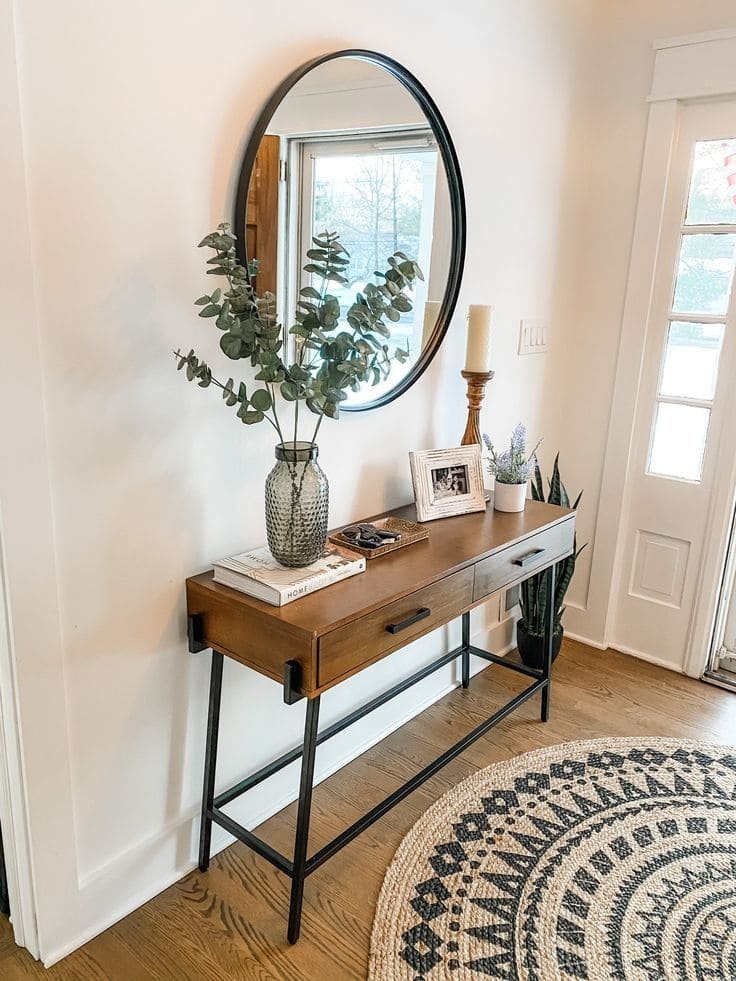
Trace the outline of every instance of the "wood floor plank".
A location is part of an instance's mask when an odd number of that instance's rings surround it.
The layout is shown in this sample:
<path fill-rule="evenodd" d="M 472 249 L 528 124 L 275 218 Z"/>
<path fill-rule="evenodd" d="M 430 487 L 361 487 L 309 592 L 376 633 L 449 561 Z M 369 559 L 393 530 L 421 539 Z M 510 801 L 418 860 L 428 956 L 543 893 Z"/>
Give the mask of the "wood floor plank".
<path fill-rule="evenodd" d="M 51 981 L 215 981 L 358 981 L 365 978 L 374 908 L 386 869 L 404 835 L 431 804 L 463 778 L 496 761 L 556 743 L 602 737 L 661 735 L 724 743 L 736 742 L 736 699 L 732 694 L 613 651 L 599 652 L 567 639 L 555 668 L 551 719 L 545 726 L 539 722 L 539 698 L 534 698 L 468 749 L 307 879 L 301 941 L 292 948 L 284 937 L 290 883 L 285 877 L 239 842 L 217 855 L 204 875 L 197 870 L 47 972 L 24 951 L 16 949 L 0 923 L 0 977 L 5 981 L 45 978 Z M 493 668 L 475 676 L 468 691 L 454 691 L 315 789 L 310 852 L 316 849 L 464 735 L 528 683 L 522 676 Z M 292 804 L 263 824 L 257 833 L 288 855 L 292 847 L 297 808 Z"/>
<path fill-rule="evenodd" d="M 0 915 L 0 961 L 6 955 L 15 953 L 17 949 L 15 942 L 11 923 L 7 917 Z"/>

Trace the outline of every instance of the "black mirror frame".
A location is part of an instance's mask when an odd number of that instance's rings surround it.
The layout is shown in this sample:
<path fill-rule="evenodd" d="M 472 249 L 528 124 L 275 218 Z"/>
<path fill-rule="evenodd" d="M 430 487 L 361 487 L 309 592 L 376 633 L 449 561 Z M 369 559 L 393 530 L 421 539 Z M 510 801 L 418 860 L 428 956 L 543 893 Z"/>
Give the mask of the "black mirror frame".
<path fill-rule="evenodd" d="M 429 342 L 409 372 L 392 389 L 376 399 L 359 406 L 341 406 L 341 412 L 362 412 L 388 404 L 409 389 L 422 375 L 435 355 L 446 333 L 456 305 L 465 261 L 466 243 L 466 209 L 463 185 L 457 154 L 448 129 L 437 106 L 423 85 L 400 63 L 380 53 L 362 49 L 347 49 L 318 57 L 304 64 L 288 76 L 277 88 L 258 117 L 246 148 L 237 184 L 233 226 L 237 240 L 236 248 L 239 261 L 246 265 L 246 206 L 250 180 L 259 146 L 274 113 L 292 87 L 310 71 L 320 65 L 339 58 L 352 57 L 370 62 L 388 71 L 410 92 L 424 113 L 436 137 L 447 177 L 451 211 L 452 235 L 448 279 L 437 320 Z"/>

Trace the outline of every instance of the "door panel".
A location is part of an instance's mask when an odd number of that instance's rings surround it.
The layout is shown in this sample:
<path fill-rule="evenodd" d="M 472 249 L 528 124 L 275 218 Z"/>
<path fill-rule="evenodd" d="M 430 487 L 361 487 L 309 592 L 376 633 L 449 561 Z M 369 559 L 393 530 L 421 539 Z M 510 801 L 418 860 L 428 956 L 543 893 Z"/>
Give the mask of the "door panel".
<path fill-rule="evenodd" d="M 660 235 L 658 263 L 652 293 L 627 480 L 615 614 L 612 635 L 613 645 L 680 669 L 683 665 L 712 495 L 720 470 L 718 464 L 729 386 L 736 363 L 733 280 L 736 263 L 736 101 L 683 106 L 679 133 L 669 172 L 667 200 Z"/>

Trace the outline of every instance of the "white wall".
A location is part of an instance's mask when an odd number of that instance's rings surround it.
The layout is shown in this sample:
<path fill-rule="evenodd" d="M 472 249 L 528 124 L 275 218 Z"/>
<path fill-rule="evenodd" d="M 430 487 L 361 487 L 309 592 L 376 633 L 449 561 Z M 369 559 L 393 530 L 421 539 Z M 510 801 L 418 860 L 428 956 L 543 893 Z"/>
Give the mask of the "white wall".
<path fill-rule="evenodd" d="M 561 448 L 564 477 L 571 489 L 585 488 L 580 540 L 612 533 L 597 508 L 637 195 L 655 37 L 733 27 L 736 16 L 731 0 L 655 0 L 592 5 L 578 0 L 471 0 L 458 12 L 443 3 L 374 1 L 374 18 L 346 7 L 326 31 L 302 4 L 280 0 L 254 25 L 255 4 L 223 0 L 216 19 L 201 4 L 138 0 L 116 8 L 86 0 L 19 5 L 0 1 L 3 164 L 3 351 L 9 365 L 1 388 L 0 502 L 42 952 L 51 961 L 191 868 L 200 782 L 208 658 L 185 655 L 182 580 L 219 555 L 264 541 L 261 488 L 273 455 L 269 433 L 240 427 L 213 394 L 189 386 L 172 370 L 171 347 L 188 343 L 214 354 L 217 340 L 190 305 L 205 281 L 196 241 L 229 211 L 247 129 L 274 86 L 301 60 L 341 47 L 368 46 L 402 60 L 435 97 L 455 139 L 466 184 L 469 212 L 468 259 L 457 316 L 435 363 L 415 388 L 389 407 L 322 428 L 321 461 L 331 480 L 333 524 L 402 502 L 411 496 L 405 457 L 409 449 L 452 444 L 463 428 L 463 312 L 468 302 L 495 303 L 495 369 L 484 412 L 485 425 L 498 440 L 522 417 L 534 436 L 545 434 L 544 462 Z M 304 706 L 285 709 L 276 686 L 236 666 L 227 666 L 220 781 L 227 782 L 297 741 Z M 332 767 L 453 683 L 448 671 L 334 742 L 320 766 Z M 568 628 L 596 641 L 604 637 L 607 592 L 588 583 L 590 548 L 573 589 Z M 325 722 L 388 682 L 400 669 L 391 660 L 325 699 Z M 518 320 L 533 315 L 552 319 L 552 348 L 548 357 L 516 357 Z M 293 772 L 264 786 L 239 812 L 251 823 L 296 792 Z M 401 662 L 406 672 L 450 639 L 441 630 Z"/>
<path fill-rule="evenodd" d="M 564 407 L 546 399 L 559 357 L 516 359 L 518 319 L 539 314 L 569 321 L 570 231 L 565 213 L 571 129 L 582 87 L 578 72 L 586 38 L 585 3 L 512 0 L 466 2 L 459 31 L 456 9 L 442 2 L 374 0 L 369 17 L 363 8 L 337 7 L 328 26 L 301 2 L 272 2 L 267 18 L 256 4 L 224 0 L 217 9 L 173 0 L 136 0 L 116 6 L 83 0 L 16 5 L 19 101 L 3 104 L 13 151 L 3 185 L 13 234 L 3 235 L 3 270 L 10 275 L 2 334 L 9 365 L 0 394 L 4 422 L 0 492 L 26 765 L 42 955 L 50 962 L 190 869 L 200 790 L 209 657 L 185 654 L 183 580 L 221 555 L 263 542 L 262 485 L 274 452 L 268 431 L 242 428 L 213 394 L 188 386 L 174 370 L 171 348 L 191 344 L 216 357 L 216 337 L 191 306 L 205 282 L 197 240 L 230 212 L 235 179 L 248 129 L 269 92 L 296 64 L 323 51 L 359 45 L 386 51 L 415 73 L 435 97 L 457 142 L 469 205 L 468 259 L 458 314 L 438 357 L 417 386 L 385 409 L 322 427 L 321 461 L 331 480 L 332 522 L 336 524 L 409 499 L 408 450 L 453 444 L 464 427 L 463 312 L 469 302 L 494 302 L 496 310 L 495 368 L 484 418 L 496 439 L 521 418 L 553 439 Z M 220 780 L 226 783 L 296 742 L 305 707 L 285 708 L 275 685 L 236 665 L 226 666 Z M 332 767 L 453 683 L 448 671 L 331 743 L 319 766 Z M 389 660 L 325 698 L 325 722 L 449 642 L 443 629 L 397 662 Z M 294 772 L 261 788 L 238 812 L 250 823 L 296 793 Z M 2 13 L 3 73 L 13 68 L 12 0 L 2 0 Z"/>

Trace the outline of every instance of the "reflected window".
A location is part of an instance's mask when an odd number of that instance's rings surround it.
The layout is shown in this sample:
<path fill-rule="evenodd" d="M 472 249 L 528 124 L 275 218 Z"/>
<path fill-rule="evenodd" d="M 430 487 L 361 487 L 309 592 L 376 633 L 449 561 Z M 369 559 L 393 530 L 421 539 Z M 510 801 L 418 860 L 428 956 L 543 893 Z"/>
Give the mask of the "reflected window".
<path fill-rule="evenodd" d="M 439 157 L 431 131 L 412 131 L 368 135 L 356 140 L 355 134 L 318 141 L 298 141 L 299 180 L 298 225 L 302 256 L 311 247 L 312 239 L 325 231 L 337 232 L 350 255 L 347 284 L 330 288 L 339 301 L 343 317 L 367 283 L 377 283 L 375 271 L 385 271 L 388 257 L 399 251 L 416 260 L 425 273 L 425 282 L 417 280 L 409 298 L 413 306 L 392 327 L 391 346 L 408 350 L 410 356 L 405 363 L 393 362 L 389 375 L 370 391 L 374 398 L 391 388 L 410 370 L 423 345 L 425 329 L 431 332 L 437 317 L 437 304 L 427 304 L 428 271 L 431 267 Z M 294 290 L 314 283 L 297 262 L 290 265 L 300 273 L 287 294 L 290 307 L 294 305 Z"/>

